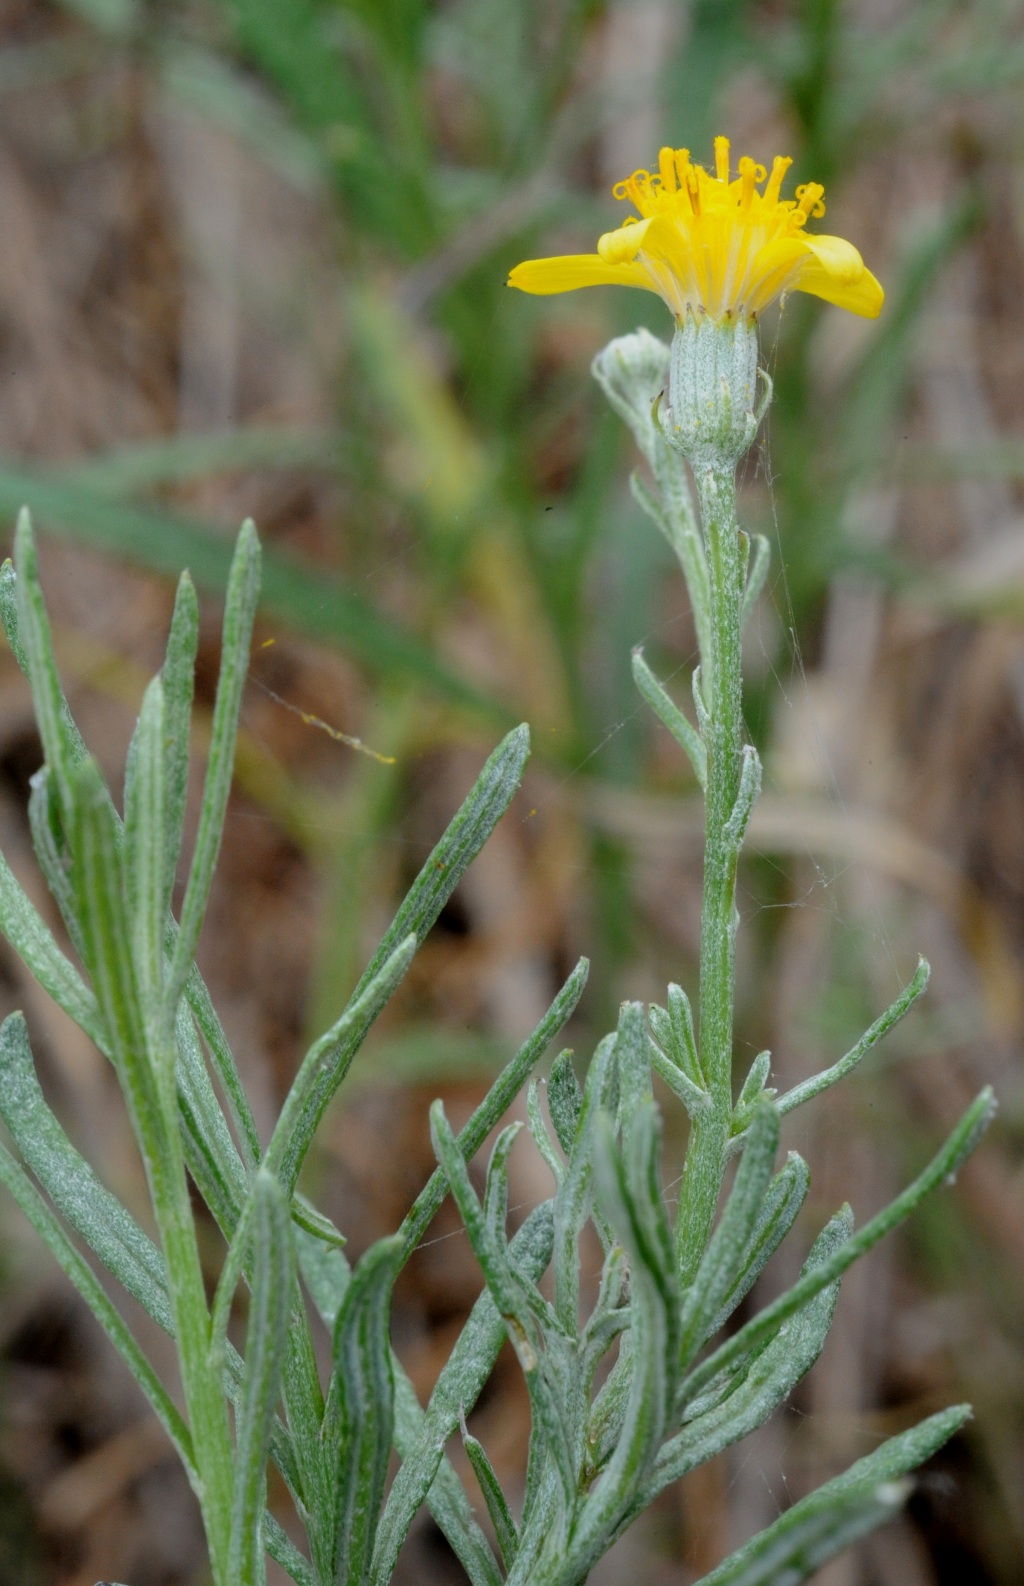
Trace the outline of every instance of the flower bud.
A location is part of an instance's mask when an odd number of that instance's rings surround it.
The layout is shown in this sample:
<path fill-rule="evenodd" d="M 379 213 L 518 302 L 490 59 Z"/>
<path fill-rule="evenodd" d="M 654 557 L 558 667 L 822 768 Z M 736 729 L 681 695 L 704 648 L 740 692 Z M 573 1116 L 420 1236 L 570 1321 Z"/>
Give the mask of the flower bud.
<path fill-rule="evenodd" d="M 597 354 L 592 363 L 592 373 L 602 388 L 611 406 L 630 427 L 640 449 L 653 469 L 660 440 L 653 413 L 656 400 L 669 386 L 670 349 L 643 327 L 634 332 L 614 339 Z"/>

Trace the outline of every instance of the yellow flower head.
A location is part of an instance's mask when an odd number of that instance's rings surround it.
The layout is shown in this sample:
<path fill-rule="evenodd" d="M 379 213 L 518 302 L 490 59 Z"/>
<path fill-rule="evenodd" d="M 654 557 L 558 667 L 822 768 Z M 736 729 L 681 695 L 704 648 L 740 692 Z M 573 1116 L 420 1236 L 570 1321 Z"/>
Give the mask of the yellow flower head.
<path fill-rule="evenodd" d="M 814 182 L 797 188 L 793 201 L 779 198 L 782 182 L 792 160 L 777 156 L 770 175 L 746 155 L 738 161 L 738 175 L 730 181 L 729 139 L 715 139 L 716 174 L 690 163 L 689 150 L 661 149 L 657 174 L 639 170 L 612 190 L 615 198 L 632 202 L 639 214 L 599 239 L 596 253 L 526 261 L 513 268 L 508 284 L 533 294 L 552 294 L 600 284 L 620 284 L 657 292 L 680 323 L 687 315 L 719 321 L 731 318 L 754 319 L 775 298 L 793 289 L 808 293 L 868 318 L 878 317 L 884 292 L 854 246 L 840 237 L 806 234 L 806 220 L 824 215 L 823 188 Z"/>

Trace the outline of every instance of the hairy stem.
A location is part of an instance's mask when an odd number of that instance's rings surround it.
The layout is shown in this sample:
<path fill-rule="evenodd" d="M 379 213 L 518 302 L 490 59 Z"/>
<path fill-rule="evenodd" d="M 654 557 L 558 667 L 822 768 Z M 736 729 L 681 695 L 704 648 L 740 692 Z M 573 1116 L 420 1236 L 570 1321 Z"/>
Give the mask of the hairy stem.
<path fill-rule="evenodd" d="M 707 782 L 705 798 L 705 852 L 701 925 L 699 1054 L 709 1105 L 695 1116 L 686 1159 L 676 1227 L 676 1244 L 682 1283 L 691 1283 L 708 1240 L 724 1175 L 732 1105 L 731 1078 L 734 986 L 735 896 L 737 845 L 726 830 L 739 791 L 742 733 L 741 614 L 743 563 L 736 513 L 735 464 L 723 462 L 697 470 L 697 483 L 707 557 L 710 613 L 710 655 L 702 656 L 702 676 L 710 718 L 706 726 Z"/>

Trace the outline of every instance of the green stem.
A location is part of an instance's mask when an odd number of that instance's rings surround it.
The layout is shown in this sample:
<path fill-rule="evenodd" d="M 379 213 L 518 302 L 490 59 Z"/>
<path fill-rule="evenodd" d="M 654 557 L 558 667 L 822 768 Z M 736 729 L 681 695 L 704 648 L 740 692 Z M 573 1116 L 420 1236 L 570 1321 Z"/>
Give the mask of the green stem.
<path fill-rule="evenodd" d="M 183 1393 L 200 1486 L 199 1496 L 215 1586 L 249 1586 L 243 1582 L 230 1583 L 227 1572 L 233 1486 L 233 1452 L 220 1374 L 210 1352 L 211 1326 L 178 1123 L 176 1098 L 169 1099 L 161 1085 L 160 1113 L 149 1120 L 148 1139 L 140 1141 L 146 1162 L 154 1210 L 167 1269 Z M 173 1051 L 151 1053 L 156 1073 L 173 1073 Z"/>
<path fill-rule="evenodd" d="M 702 655 L 702 679 L 710 694 L 706 741 L 705 850 L 701 926 L 699 1052 L 709 1105 L 695 1114 L 686 1159 L 676 1227 L 676 1245 L 682 1283 L 691 1283 L 709 1238 L 725 1170 L 732 1106 L 731 1078 L 734 987 L 734 909 L 737 845 L 725 829 L 735 806 L 740 780 L 742 733 L 741 614 L 743 562 L 736 512 L 735 464 L 722 462 L 695 471 L 707 554 L 710 615 L 710 655 Z"/>

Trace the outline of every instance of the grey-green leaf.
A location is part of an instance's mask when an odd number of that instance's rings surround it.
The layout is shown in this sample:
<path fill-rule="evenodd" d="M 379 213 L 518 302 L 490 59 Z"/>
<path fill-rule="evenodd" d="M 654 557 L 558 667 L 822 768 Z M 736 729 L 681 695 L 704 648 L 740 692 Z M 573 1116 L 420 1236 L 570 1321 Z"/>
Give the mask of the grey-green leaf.
<path fill-rule="evenodd" d="M 467 868 L 479 852 L 518 789 L 529 753 L 529 733 L 525 724 L 510 732 L 488 759 L 474 787 L 427 860 L 350 998 L 349 1009 L 362 997 L 399 945 L 412 935 L 420 945 Z M 354 1023 L 339 1046 L 333 1063 L 324 1069 L 307 1100 L 296 1133 L 299 1156 L 294 1168 L 295 1176 L 320 1121 L 376 1015 L 386 999 L 385 995 L 362 1023 Z"/>
<path fill-rule="evenodd" d="M 248 668 L 251 639 L 260 584 L 260 548 L 254 525 L 246 521 L 238 537 L 228 583 L 223 624 L 221 666 L 217 689 L 198 830 L 181 911 L 180 925 L 167 978 L 166 1005 L 172 1018 L 190 973 L 204 917 L 220 844 L 233 772 L 241 700 Z"/>
<path fill-rule="evenodd" d="M 336 1554 L 335 1579 L 337 1586 L 362 1586 L 368 1577 L 383 1496 L 392 1439 L 394 1388 L 389 1340 L 390 1295 L 404 1246 L 399 1236 L 393 1236 L 373 1244 L 355 1268 L 340 1307 L 334 1331 L 334 1360 L 339 1392 L 340 1417 L 333 1449 L 335 1465 L 334 1525 Z"/>
<path fill-rule="evenodd" d="M 851 1542 L 892 1518 L 907 1497 L 911 1485 L 902 1478 L 936 1452 L 961 1427 L 970 1414 L 969 1406 L 961 1405 L 939 1413 L 887 1442 L 843 1473 L 791 1507 L 779 1519 L 699 1581 L 698 1586 L 798 1586 Z"/>
<path fill-rule="evenodd" d="M 571 1153 L 579 1124 L 583 1101 L 582 1092 L 573 1067 L 571 1051 L 567 1050 L 559 1054 L 553 1063 L 548 1082 L 548 1108 L 559 1144 L 567 1156 Z"/>
<path fill-rule="evenodd" d="M 510 1569 L 518 1551 L 518 1533 L 505 1496 L 485 1450 L 477 1439 L 463 1430 L 463 1444 L 484 1498 L 506 1569 Z"/>
<path fill-rule="evenodd" d="M 275 1178 L 260 1168 L 253 1186 L 252 1242 L 253 1266 L 242 1390 L 236 1413 L 236 1457 L 228 1563 L 230 1579 L 244 1584 L 255 1580 L 264 1545 L 262 1531 L 266 1486 L 266 1465 L 286 1350 L 294 1277 L 294 1257 L 288 1200 Z"/>

